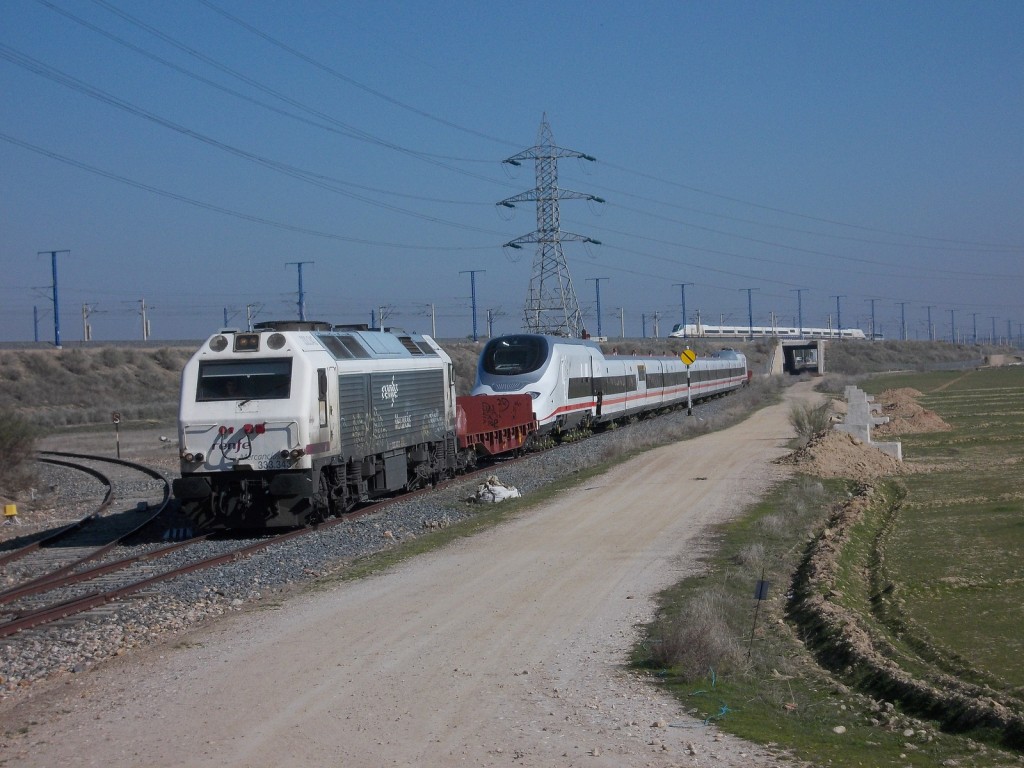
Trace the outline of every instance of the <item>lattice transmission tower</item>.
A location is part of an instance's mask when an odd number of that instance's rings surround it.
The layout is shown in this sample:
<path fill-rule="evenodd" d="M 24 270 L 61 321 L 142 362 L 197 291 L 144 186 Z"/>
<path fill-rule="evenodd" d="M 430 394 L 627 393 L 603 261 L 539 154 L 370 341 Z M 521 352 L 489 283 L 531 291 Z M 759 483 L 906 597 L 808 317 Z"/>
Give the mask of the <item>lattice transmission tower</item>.
<path fill-rule="evenodd" d="M 586 332 L 562 248 L 563 240 L 599 244 L 598 240 L 585 236 L 561 231 L 559 221 L 559 201 L 565 199 L 581 199 L 604 203 L 603 199 L 593 195 L 560 189 L 558 185 L 558 159 L 563 158 L 578 158 L 595 162 L 594 156 L 554 146 L 552 130 L 544 114 L 539 128 L 537 144 L 502 162 L 518 166 L 523 160 L 535 160 L 536 188 L 497 203 L 513 209 L 518 202 L 536 201 L 537 230 L 510 241 L 504 246 L 517 249 L 528 243 L 537 243 L 527 299 L 524 310 L 524 328 L 530 332 L 580 338 Z"/>

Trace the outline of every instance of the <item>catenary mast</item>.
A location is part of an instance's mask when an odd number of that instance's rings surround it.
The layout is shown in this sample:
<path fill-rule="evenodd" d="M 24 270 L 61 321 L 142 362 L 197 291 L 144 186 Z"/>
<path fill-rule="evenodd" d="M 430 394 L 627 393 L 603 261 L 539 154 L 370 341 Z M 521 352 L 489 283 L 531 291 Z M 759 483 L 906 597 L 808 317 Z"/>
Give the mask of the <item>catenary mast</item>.
<path fill-rule="evenodd" d="M 497 203 L 512 209 L 517 202 L 536 201 L 537 230 L 506 243 L 506 247 L 518 249 L 525 243 L 537 243 L 527 300 L 524 309 L 524 328 L 530 332 L 573 337 L 581 337 L 585 332 L 582 317 L 562 248 L 563 240 L 599 244 L 597 240 L 581 235 L 560 231 L 559 201 L 563 199 L 581 199 L 604 202 L 601 198 L 588 194 L 559 189 L 557 163 L 560 158 L 578 158 L 593 162 L 595 158 L 583 153 L 554 146 L 552 130 L 544 114 L 539 128 L 537 144 L 502 162 L 518 166 L 523 160 L 535 160 L 536 185 L 533 189 Z"/>

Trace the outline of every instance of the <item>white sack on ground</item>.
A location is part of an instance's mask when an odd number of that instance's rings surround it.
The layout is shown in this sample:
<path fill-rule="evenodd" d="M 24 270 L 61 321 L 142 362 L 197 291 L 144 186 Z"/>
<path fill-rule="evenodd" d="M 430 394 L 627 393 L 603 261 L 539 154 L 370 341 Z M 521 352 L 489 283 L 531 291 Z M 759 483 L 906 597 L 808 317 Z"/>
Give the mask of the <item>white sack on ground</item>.
<path fill-rule="evenodd" d="M 496 476 L 489 476 L 485 482 L 479 485 L 475 497 L 476 501 L 484 503 L 496 503 L 511 498 L 517 498 L 522 496 L 516 487 L 507 486 L 500 482 Z"/>

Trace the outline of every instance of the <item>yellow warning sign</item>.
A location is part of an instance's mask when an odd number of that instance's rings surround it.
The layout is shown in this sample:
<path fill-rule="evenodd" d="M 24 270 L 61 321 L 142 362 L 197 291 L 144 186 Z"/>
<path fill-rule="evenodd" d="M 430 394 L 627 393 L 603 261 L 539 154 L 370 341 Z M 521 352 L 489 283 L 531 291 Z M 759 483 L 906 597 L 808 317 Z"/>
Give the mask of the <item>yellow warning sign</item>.
<path fill-rule="evenodd" d="M 687 349 L 680 354 L 680 358 L 683 363 L 688 366 L 694 363 L 697 357 L 696 353 L 693 350 Z"/>

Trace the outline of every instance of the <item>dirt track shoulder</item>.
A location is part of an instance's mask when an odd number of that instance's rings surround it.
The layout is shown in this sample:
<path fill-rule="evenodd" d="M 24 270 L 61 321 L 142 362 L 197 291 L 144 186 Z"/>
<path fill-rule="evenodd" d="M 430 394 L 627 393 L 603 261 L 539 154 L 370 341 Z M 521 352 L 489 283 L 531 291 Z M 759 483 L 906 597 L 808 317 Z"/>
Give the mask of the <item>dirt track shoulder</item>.
<path fill-rule="evenodd" d="M 651 616 L 652 594 L 696 569 L 717 523 L 734 515 L 789 470 L 772 464 L 792 434 L 786 403 L 763 410 L 736 427 L 646 453 L 488 533 L 422 557 L 388 573 L 235 616 L 133 658 L 122 659 L 62 684 L 5 715 L 8 734 L 27 724 L 27 733 L 10 738 L 0 755 L 18 765 L 204 766 L 377 765 L 665 766 L 713 761 L 720 766 L 777 766 L 776 757 L 690 719 L 674 701 L 624 667 L 638 624 Z M 811 397 L 805 385 L 789 389 L 786 398 Z"/>

